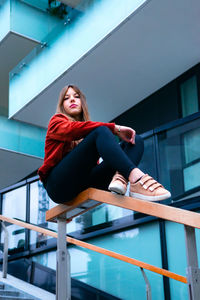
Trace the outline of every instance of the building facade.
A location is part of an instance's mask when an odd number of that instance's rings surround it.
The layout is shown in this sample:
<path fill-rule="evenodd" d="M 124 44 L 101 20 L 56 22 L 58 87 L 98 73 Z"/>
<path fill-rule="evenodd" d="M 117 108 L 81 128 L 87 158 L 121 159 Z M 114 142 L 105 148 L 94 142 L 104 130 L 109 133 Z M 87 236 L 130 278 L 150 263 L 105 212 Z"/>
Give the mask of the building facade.
<path fill-rule="evenodd" d="M 200 71 L 200 42 L 198 34 L 200 27 L 199 19 L 200 5 L 198 1 L 167 1 L 163 3 L 157 0 L 117 1 L 93 0 L 61 1 L 1 0 L 0 5 L 0 22 L 2 30 L 0 36 L 0 54 L 1 60 L 0 83 L 1 88 L 0 105 L 0 143 L 1 179 L 0 183 L 1 213 L 9 217 L 16 218 L 57 231 L 56 224 L 45 223 L 45 212 L 56 204 L 48 197 L 37 175 L 37 169 L 41 165 L 44 154 L 44 141 L 49 118 L 54 114 L 60 89 L 65 85 L 71 83 L 78 85 L 85 93 L 93 120 L 109 122 L 113 121 L 121 125 L 131 126 L 143 137 L 145 144 L 144 156 L 140 168 L 159 180 L 173 195 L 166 203 L 173 206 L 196 211 L 200 210 Z M 112 206 L 103 205 L 74 219 L 67 227 L 68 234 L 74 237 L 185 276 L 186 268 L 186 258 L 183 226 Z M 139 268 L 82 248 L 69 246 L 71 257 L 71 274 L 88 292 L 90 288 L 103 299 L 146 299 L 145 283 Z M 38 279 L 43 277 L 44 268 L 56 269 L 56 240 L 12 225 L 8 227 L 10 238 L 9 244 L 11 265 L 20 262 L 24 267 L 24 279 L 28 281 L 28 261 L 37 264 Z M 146 271 L 151 285 L 153 299 L 188 299 L 187 285 Z M 51 290 L 52 283 L 46 281 L 42 286 Z M 200 237 L 197 231 L 197 242 Z"/>

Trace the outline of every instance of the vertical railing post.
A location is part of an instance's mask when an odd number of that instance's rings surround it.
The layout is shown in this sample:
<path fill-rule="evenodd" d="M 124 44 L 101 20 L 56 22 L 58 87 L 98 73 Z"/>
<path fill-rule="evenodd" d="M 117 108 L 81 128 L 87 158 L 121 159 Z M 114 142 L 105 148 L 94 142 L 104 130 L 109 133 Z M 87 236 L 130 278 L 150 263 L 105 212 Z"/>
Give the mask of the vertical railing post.
<path fill-rule="evenodd" d="M 7 278 L 7 273 L 8 257 L 8 231 L 6 227 L 6 226 L 3 221 L 1 222 L 4 232 L 4 243 L 3 258 L 3 278 Z"/>
<path fill-rule="evenodd" d="M 57 249 L 57 253 L 56 272 L 56 300 L 70 300 L 71 298 L 71 287 L 70 266 L 70 257 L 69 253 L 67 249 L 66 236 L 66 220 L 65 216 L 61 216 L 63 217 L 58 217 L 57 221 L 58 227 Z"/>
<path fill-rule="evenodd" d="M 200 298 L 200 270 L 198 267 L 198 261 L 197 250 L 195 232 L 195 228 L 184 225 L 185 231 L 186 250 L 187 258 L 187 275 L 188 285 L 189 299 L 192 300 L 199 300 Z"/>
<path fill-rule="evenodd" d="M 148 279 L 145 273 L 143 268 L 141 266 L 140 269 L 142 273 L 143 277 L 145 281 L 146 291 L 147 300 L 152 300 L 151 291 L 151 287 Z"/>

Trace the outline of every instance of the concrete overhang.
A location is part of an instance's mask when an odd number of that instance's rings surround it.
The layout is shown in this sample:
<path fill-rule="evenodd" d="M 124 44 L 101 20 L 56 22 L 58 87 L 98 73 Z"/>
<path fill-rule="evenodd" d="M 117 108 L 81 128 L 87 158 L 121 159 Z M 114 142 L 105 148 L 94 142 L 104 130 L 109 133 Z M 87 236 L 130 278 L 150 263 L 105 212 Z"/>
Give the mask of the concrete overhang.
<path fill-rule="evenodd" d="M 2 116 L 0 116 L 0 190 L 8 186 L 17 182 L 33 172 L 42 164 L 43 156 L 39 157 L 32 155 L 27 154 L 12 150 L 13 146 L 7 146 L 6 148 L 2 148 L 2 140 L 4 140 L 6 134 L 8 139 L 10 139 L 10 144 L 12 144 L 14 139 L 22 133 L 22 128 L 21 124 L 14 126 L 14 128 L 10 127 L 12 120 L 6 120 L 7 124 L 5 126 L 5 122 L 2 122 Z M 6 116 L 8 113 L 8 102 L 9 80 L 9 72 L 38 44 L 38 42 L 12 31 L 8 31 L 5 37 L 1 40 L 0 45 L 0 88 L 1 92 L 0 99 L 0 114 Z M 20 144 L 18 138 L 16 144 Z M 4 128 L 5 133 L 2 132 L 2 128 Z M 3 127 L 6 126 L 6 129 Z M 27 127 L 27 131 L 29 130 Z M 12 133 L 10 137 L 11 131 Z"/>
<path fill-rule="evenodd" d="M 7 115 L 8 111 L 8 102 L 9 80 L 9 72 L 37 45 L 39 44 L 39 42 L 21 35 L 15 32 L 9 31 L 8 32 L 4 38 L 0 41 L 0 88 L 1 92 L 0 101 L 0 113 L 6 115 Z"/>
<path fill-rule="evenodd" d="M 0 190 L 10 185 L 15 183 L 20 180 L 37 170 L 42 164 L 44 153 L 44 142 L 46 133 L 45 129 L 34 126 L 24 123 L 18 122 L 14 120 L 8 120 L 6 117 L 0 116 Z"/>
<path fill-rule="evenodd" d="M 109 121 L 116 117 L 165 85 L 190 68 L 200 62 L 200 37 L 199 39 L 200 25 L 199 19 L 200 13 L 200 0 L 170 0 L 166 1 L 154 0 L 150 0 L 138 9 L 102 40 L 98 44 L 94 46 L 92 50 L 85 54 L 59 77 L 55 81 L 50 84 L 11 117 L 18 120 L 41 126 L 46 127 L 50 117 L 55 111 L 58 95 L 61 88 L 68 83 L 73 83 L 79 86 L 86 95 L 92 119 L 94 120 Z"/>
<path fill-rule="evenodd" d="M 42 158 L 36 157 L 29 155 L 27 155 L 13 151 L 8 151 L 10 150 L 0 148 L 1 167 L 0 170 L 0 190 L 21 180 L 39 168 L 42 164 Z"/>

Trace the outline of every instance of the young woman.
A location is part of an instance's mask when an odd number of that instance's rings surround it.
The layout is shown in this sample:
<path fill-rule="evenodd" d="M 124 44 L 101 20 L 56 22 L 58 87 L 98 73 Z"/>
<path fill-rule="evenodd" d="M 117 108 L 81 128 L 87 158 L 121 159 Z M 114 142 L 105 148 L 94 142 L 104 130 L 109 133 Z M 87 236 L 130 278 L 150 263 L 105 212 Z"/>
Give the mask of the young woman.
<path fill-rule="evenodd" d="M 80 192 L 89 187 L 93 187 L 118 193 L 124 195 L 126 192 L 128 180 L 130 183 L 130 196 L 141 199 L 153 201 L 162 200 L 170 197 L 171 195 L 164 187 L 151 177 L 143 172 L 137 167 L 142 157 L 144 146 L 141 137 L 137 135 L 133 129 L 125 126 L 120 126 L 113 123 L 94 122 L 90 121 L 88 110 L 85 97 L 78 87 L 71 85 L 67 85 L 61 90 L 56 113 L 50 120 L 48 127 L 45 144 L 45 156 L 43 165 L 39 168 L 38 173 L 51 199 L 57 203 L 61 203 L 66 202 L 74 198 Z M 115 136 L 116 134 L 122 141 L 119 145 Z M 100 163 L 97 163 L 100 157 L 104 160 Z"/>

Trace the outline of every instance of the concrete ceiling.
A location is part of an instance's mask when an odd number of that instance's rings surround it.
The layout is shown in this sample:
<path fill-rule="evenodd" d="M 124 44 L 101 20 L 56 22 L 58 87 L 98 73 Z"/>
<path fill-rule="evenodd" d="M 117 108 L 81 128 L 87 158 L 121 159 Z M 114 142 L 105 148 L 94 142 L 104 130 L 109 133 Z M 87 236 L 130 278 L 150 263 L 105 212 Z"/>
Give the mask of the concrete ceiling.
<path fill-rule="evenodd" d="M 2 41 L 0 41 L 0 88 L 1 92 L 0 97 L 0 109 L 1 113 L 3 111 L 7 112 L 8 108 L 8 101 L 9 79 L 9 73 L 38 43 L 39 42 L 32 40 L 10 31 Z"/>
<path fill-rule="evenodd" d="M 166 1 L 154 0 L 150 0 L 146 5 L 139 9 L 88 53 L 50 85 L 13 117 L 16 119 L 41 126 L 46 127 L 50 116 L 54 114 L 58 96 L 60 90 L 65 84 L 73 83 L 79 86 L 86 95 L 90 110 L 92 120 L 110 121 L 154 92 L 196 64 L 200 62 L 200 37 L 199 39 L 200 25 L 199 19 L 200 13 L 200 0 L 170 0 Z"/>
<path fill-rule="evenodd" d="M 24 178 L 29 174 L 38 169 L 42 164 L 42 159 L 32 156 L 26 155 L 0 148 L 0 159 L 1 163 L 0 172 L 0 190 L 6 187 L 19 181 Z"/>

